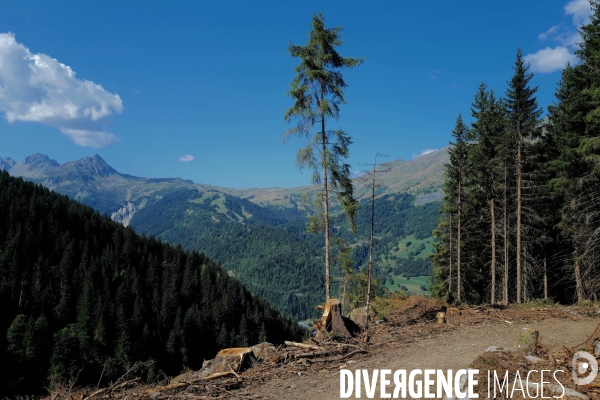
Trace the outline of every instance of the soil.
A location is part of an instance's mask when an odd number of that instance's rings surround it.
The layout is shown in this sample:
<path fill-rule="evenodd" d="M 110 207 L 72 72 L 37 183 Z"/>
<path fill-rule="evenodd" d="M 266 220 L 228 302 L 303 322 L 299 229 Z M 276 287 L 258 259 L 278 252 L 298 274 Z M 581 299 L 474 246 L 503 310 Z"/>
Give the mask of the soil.
<path fill-rule="evenodd" d="M 551 317 L 543 318 L 532 322 L 519 322 L 507 323 L 493 320 L 469 325 L 457 326 L 453 329 L 409 343 L 403 343 L 401 338 L 371 351 L 371 355 L 359 356 L 353 359 L 354 363 L 343 362 L 331 365 L 315 374 L 307 373 L 300 375 L 296 373 L 286 373 L 274 378 L 260 386 L 253 387 L 250 391 L 256 398 L 297 400 L 304 399 L 340 399 L 340 383 L 339 370 L 341 366 L 352 371 L 359 369 L 404 369 L 408 370 L 429 368 L 446 370 L 451 369 L 455 370 L 465 368 L 491 345 L 514 349 L 517 345 L 517 339 L 525 327 L 540 331 L 540 340 L 548 350 L 561 349 L 563 345 L 575 346 L 586 340 L 596 327 L 599 321 L 591 318 L 570 319 Z M 377 391 L 375 398 L 379 398 Z"/>

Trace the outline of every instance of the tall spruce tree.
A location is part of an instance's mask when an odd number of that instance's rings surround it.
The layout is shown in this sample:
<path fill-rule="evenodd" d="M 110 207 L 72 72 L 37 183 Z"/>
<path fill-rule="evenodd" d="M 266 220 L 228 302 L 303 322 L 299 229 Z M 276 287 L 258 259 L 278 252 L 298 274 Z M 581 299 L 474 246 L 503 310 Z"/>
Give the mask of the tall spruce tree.
<path fill-rule="evenodd" d="M 496 210 L 496 199 L 500 191 L 499 186 L 502 174 L 501 169 L 501 162 L 499 158 L 499 145 L 506 128 L 506 122 L 504 106 L 502 102 L 496 99 L 493 91 L 488 91 L 486 85 L 482 82 L 472 104 L 471 110 L 474 121 L 469 132 L 469 139 L 472 144 L 470 155 L 472 166 L 472 184 L 476 187 L 471 195 L 478 198 L 477 204 L 481 209 L 478 213 L 483 227 L 478 244 L 474 247 L 479 248 L 479 253 L 485 253 L 485 258 L 482 262 L 487 272 L 489 264 L 490 288 L 490 303 L 496 303 L 496 269 L 498 257 L 496 251 L 498 243 L 496 236 L 498 228 Z M 485 293 L 480 293 L 483 299 Z"/>
<path fill-rule="evenodd" d="M 506 92 L 506 102 L 510 136 L 513 142 L 515 158 L 514 162 L 516 179 L 516 271 L 517 303 L 522 302 L 523 286 L 523 273 L 522 269 L 523 259 L 523 223 L 522 219 L 523 207 L 523 171 L 526 160 L 525 149 L 525 143 L 536 138 L 541 134 L 540 123 L 540 117 L 543 111 L 539 108 L 535 94 L 538 88 L 529 86 L 533 74 L 528 72 L 529 68 L 525 63 L 520 47 L 517 51 L 514 67 L 514 75 L 508 83 L 508 88 Z"/>
<path fill-rule="evenodd" d="M 433 290 L 436 295 L 441 295 L 445 292 L 449 299 L 454 299 L 451 283 L 453 278 L 451 264 L 447 267 L 441 263 L 452 261 L 450 249 L 452 236 L 456 236 L 456 300 L 460 303 L 463 299 L 463 279 L 461 242 L 462 232 L 462 209 L 463 205 L 466 179 L 468 168 L 468 145 L 467 141 L 468 129 L 459 113 L 452 135 L 455 141 L 450 142 L 451 147 L 448 151 L 449 155 L 449 162 L 445 166 L 444 199 L 443 210 L 446 215 L 442 215 L 438 229 L 438 235 L 443 242 L 437 244 L 437 252 L 441 255 L 448 255 L 448 257 L 434 257 L 434 286 Z M 456 224 L 451 224 L 454 214 L 456 218 Z M 448 279 L 448 291 L 445 290 L 445 283 Z M 448 229 L 448 235 L 441 234 Z M 452 233 L 455 225 L 456 232 Z"/>
<path fill-rule="evenodd" d="M 331 236 L 330 221 L 331 191 L 335 195 L 354 228 L 354 217 L 358 206 L 353 194 L 353 187 L 350 175 L 350 166 L 343 161 L 349 156 L 349 147 L 352 142 L 348 133 L 340 129 L 328 129 L 327 124 L 331 119 L 339 119 L 340 104 L 345 104 L 344 91 L 346 84 L 340 71 L 344 68 L 352 68 L 363 63 L 363 58 L 342 57 L 335 48 L 343 44 L 340 35 L 343 27 L 325 28 L 323 13 L 313 14 L 308 43 L 304 46 L 290 44 L 288 48 L 291 55 L 301 60 L 299 65 L 295 68 L 296 74 L 288 93 L 295 103 L 284 115 L 285 121 L 298 120 L 297 125 L 284 133 L 284 141 L 293 136 L 307 138 L 307 145 L 297 152 L 297 165 L 301 168 L 313 169 L 313 184 L 323 184 L 319 200 L 323 210 L 322 215 L 312 220 L 312 227 L 324 230 L 325 246 L 326 299 L 331 299 L 330 234 Z"/>
<path fill-rule="evenodd" d="M 571 282 L 575 283 L 576 288 L 575 292 L 579 300 L 583 300 L 583 292 L 576 272 L 573 267 L 575 263 L 576 254 L 577 228 L 574 223 L 575 216 L 574 201 L 578 194 L 577 183 L 581 176 L 585 175 L 586 164 L 578 152 L 585 126 L 585 117 L 581 110 L 585 108 L 581 93 L 586 86 L 585 74 L 581 66 L 568 66 L 562 72 L 562 76 L 555 94 L 558 101 L 555 105 L 549 107 L 549 121 L 548 132 L 543 141 L 549 155 L 545 165 L 545 169 L 548 175 L 548 192 L 553 201 L 554 207 L 548 212 L 555 212 L 554 224 L 559 228 L 555 234 L 555 241 L 557 245 L 551 254 L 557 261 L 555 266 L 559 269 L 566 269 Z"/>

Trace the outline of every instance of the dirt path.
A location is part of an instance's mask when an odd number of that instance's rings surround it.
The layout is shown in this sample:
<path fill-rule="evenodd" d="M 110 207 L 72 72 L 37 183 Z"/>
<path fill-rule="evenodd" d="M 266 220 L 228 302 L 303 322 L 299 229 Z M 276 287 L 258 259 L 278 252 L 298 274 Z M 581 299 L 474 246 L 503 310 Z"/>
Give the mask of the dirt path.
<path fill-rule="evenodd" d="M 375 351 L 371 355 L 354 359 L 355 362 L 333 364 L 317 373 L 304 373 L 300 376 L 296 373 L 286 373 L 267 381 L 260 387 L 254 387 L 250 392 L 266 399 L 287 399 L 291 400 L 310 399 L 314 400 L 339 399 L 340 389 L 339 367 L 343 365 L 349 370 L 364 369 L 371 371 L 375 369 L 407 370 L 428 368 L 445 370 L 466 368 L 472 361 L 488 347 L 493 345 L 514 349 L 518 337 L 524 327 L 540 331 L 540 341 L 547 349 L 560 348 L 560 344 L 574 346 L 584 341 L 598 324 L 598 319 L 581 319 L 575 320 L 550 318 L 529 323 L 515 322 L 511 324 L 499 322 L 487 322 L 459 327 L 455 330 L 442 333 L 434 337 L 424 338 L 409 344 L 391 343 Z M 375 398 L 379 398 L 377 390 Z"/>

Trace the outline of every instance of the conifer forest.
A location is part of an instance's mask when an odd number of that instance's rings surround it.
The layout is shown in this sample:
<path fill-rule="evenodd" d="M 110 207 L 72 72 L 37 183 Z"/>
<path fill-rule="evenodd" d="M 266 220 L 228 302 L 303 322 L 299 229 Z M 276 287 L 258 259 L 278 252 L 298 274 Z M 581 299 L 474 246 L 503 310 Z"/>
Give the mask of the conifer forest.
<path fill-rule="evenodd" d="M 473 122 L 465 124 L 465 116 L 458 115 L 452 134 L 450 160 L 445 169 L 444 195 L 439 225 L 434 232 L 438 240 L 433 258 L 433 295 L 459 302 L 480 303 L 518 303 L 549 298 L 565 303 L 597 299 L 600 292 L 600 273 L 598 267 L 600 220 L 600 160 L 598 156 L 600 125 L 600 7 L 595 1 L 590 23 L 581 27 L 582 42 L 576 52 L 579 63 L 565 67 L 556 88 L 555 101 L 548 109 L 547 116 L 542 118 L 543 111 L 536 99 L 537 88 L 531 85 L 532 75 L 519 48 L 513 66 L 514 73 L 503 92 L 496 92 L 482 83 L 476 92 L 468 112 Z"/>

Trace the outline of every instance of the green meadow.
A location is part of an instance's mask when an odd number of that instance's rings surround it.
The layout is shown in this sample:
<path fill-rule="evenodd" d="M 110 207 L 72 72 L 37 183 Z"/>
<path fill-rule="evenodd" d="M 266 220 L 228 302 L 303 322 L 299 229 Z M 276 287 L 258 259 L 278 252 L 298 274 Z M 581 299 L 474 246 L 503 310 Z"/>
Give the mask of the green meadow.
<path fill-rule="evenodd" d="M 398 292 L 404 285 L 410 294 L 417 295 L 430 295 L 429 290 L 422 290 L 421 285 L 428 289 L 431 285 L 429 276 L 422 276 L 407 278 L 400 276 L 393 276 L 387 279 L 385 285 L 387 289 L 391 291 Z"/>

